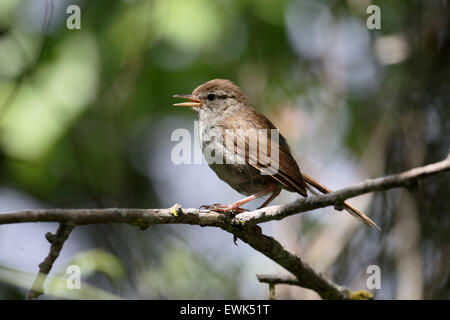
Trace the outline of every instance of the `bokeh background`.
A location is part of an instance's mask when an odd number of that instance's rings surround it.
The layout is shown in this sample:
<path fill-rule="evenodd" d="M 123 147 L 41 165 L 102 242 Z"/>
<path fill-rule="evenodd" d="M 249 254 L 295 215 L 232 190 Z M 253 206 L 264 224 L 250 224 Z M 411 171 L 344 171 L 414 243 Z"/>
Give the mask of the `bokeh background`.
<path fill-rule="evenodd" d="M 0 213 L 28 208 L 170 207 L 177 202 L 187 207 L 238 200 L 241 196 L 216 177 L 206 164 L 174 164 L 171 159 L 173 129 L 185 128 L 194 134 L 194 111 L 172 107 L 174 94 L 191 92 L 197 85 L 214 78 L 228 78 L 242 87 L 254 107 L 272 119 L 289 142 L 302 170 L 330 187 L 341 188 L 364 179 L 397 172 L 446 158 L 450 145 L 450 5 L 448 1 L 390 1 L 244 0 L 240 1 L 178 0 L 89 0 L 1 0 L 0 5 Z M 395 190 L 362 196 L 351 200 L 382 228 L 381 232 L 367 228 L 348 215 L 328 208 L 261 225 L 264 233 L 275 237 L 288 249 L 300 255 L 338 283 L 354 289 L 366 289 L 367 266 L 378 265 L 381 271 L 381 289 L 373 291 L 376 299 L 450 299 L 450 176 L 442 175 L 422 181 L 412 190 Z M 235 247 L 231 235 L 217 229 L 192 226 L 153 226 L 145 231 L 126 225 L 79 226 L 70 236 L 50 275 L 66 278 L 66 266 L 76 263 L 82 267 L 83 290 L 65 290 L 49 285 L 43 299 L 66 298 L 195 299 L 267 299 L 268 285 L 258 283 L 255 274 L 286 271 L 240 241 Z M 50 248 L 44 233 L 56 230 L 57 224 L 38 223 L 0 226 L 0 299 L 24 298 L 34 273 Z M 277 286 L 278 299 L 317 299 L 315 292 L 295 287 Z M 81 30 L 68 30 L 66 7 L 72 3 L 81 7 Z M 375 3 L 381 8 L 381 30 L 368 30 L 366 7 Z M 287 203 L 298 196 L 284 191 L 274 203 Z M 199 151 L 198 141 L 192 137 L 192 147 Z"/>

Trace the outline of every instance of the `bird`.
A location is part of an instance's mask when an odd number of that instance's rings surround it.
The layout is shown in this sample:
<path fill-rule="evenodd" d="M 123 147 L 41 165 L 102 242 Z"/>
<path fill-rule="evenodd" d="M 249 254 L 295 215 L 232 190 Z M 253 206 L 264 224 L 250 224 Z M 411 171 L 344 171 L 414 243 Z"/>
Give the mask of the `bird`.
<path fill-rule="evenodd" d="M 312 194 L 320 193 L 325 194 L 333 191 L 301 171 L 293 156 L 286 140 L 272 122 L 265 116 L 250 106 L 244 92 L 230 80 L 222 79 L 213 79 L 196 87 L 191 94 L 177 94 L 172 97 L 186 99 L 188 102 L 174 103 L 178 107 L 190 107 L 197 112 L 200 143 L 203 154 L 208 164 L 218 177 L 238 192 L 247 197 L 230 204 L 215 204 L 202 207 L 223 213 L 240 212 L 248 211 L 240 206 L 259 198 L 270 195 L 259 208 L 267 207 L 283 190 L 297 193 L 304 197 L 308 197 L 308 191 Z M 374 228 L 380 230 L 378 226 L 362 212 L 345 201 L 342 208 L 350 213 L 353 217 Z M 250 144 L 256 140 L 256 148 Z"/>

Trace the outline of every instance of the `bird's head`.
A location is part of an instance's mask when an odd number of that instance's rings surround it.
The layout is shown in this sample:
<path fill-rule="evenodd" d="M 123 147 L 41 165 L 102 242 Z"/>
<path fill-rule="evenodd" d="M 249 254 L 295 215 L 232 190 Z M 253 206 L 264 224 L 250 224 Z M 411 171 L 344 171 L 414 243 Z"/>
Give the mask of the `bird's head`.
<path fill-rule="evenodd" d="M 190 94 L 186 95 L 174 95 L 175 98 L 183 98 L 189 100 L 188 102 L 178 103 L 174 104 L 174 106 L 184 106 L 191 107 L 198 112 L 217 113 L 221 113 L 227 110 L 227 109 L 241 105 L 247 105 L 247 98 L 240 88 L 229 80 L 219 79 L 214 79 L 200 85 Z"/>

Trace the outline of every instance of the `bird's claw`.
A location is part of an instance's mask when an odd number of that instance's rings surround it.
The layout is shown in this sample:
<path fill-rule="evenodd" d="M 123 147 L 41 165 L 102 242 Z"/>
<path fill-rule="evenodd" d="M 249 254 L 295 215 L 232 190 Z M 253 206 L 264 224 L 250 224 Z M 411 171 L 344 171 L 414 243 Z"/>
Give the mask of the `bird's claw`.
<path fill-rule="evenodd" d="M 240 213 L 249 211 L 249 210 L 242 208 L 238 207 L 240 206 L 228 205 L 224 205 L 216 203 L 217 204 L 209 205 L 203 205 L 198 209 L 205 209 L 221 213 L 230 213 L 235 212 Z"/>
<path fill-rule="evenodd" d="M 200 209 L 204 209 L 211 210 L 211 209 L 216 207 L 217 206 L 221 206 L 221 204 L 217 203 L 216 204 L 210 205 L 202 205 L 198 208 Z"/>

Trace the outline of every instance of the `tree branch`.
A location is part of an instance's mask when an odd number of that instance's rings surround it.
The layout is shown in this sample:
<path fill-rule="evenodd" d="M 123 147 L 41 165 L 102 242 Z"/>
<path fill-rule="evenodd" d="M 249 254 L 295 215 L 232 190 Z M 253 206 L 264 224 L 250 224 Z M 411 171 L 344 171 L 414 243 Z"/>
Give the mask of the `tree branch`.
<path fill-rule="evenodd" d="M 275 220 L 279 220 L 294 214 L 332 205 L 339 208 L 344 200 L 373 191 L 380 191 L 403 186 L 409 186 L 426 177 L 450 170 L 450 154 L 445 160 L 397 174 L 375 179 L 370 179 L 343 189 L 323 195 L 312 196 L 299 199 L 289 204 L 269 207 L 249 212 L 240 213 L 235 215 L 226 215 L 207 210 L 192 209 L 182 209 L 180 205 L 176 205 L 172 208 L 164 209 L 121 209 L 117 208 L 99 209 L 52 209 L 26 210 L 9 213 L 0 214 L 0 225 L 4 224 L 34 222 L 60 222 L 60 227 L 57 233 L 53 238 L 50 253 L 40 266 L 40 274 L 48 274 L 64 243 L 73 228 L 78 225 L 109 223 L 124 223 L 139 226 L 142 230 L 153 224 L 186 224 L 219 227 L 231 233 L 282 266 L 296 277 L 297 285 L 316 291 L 323 299 L 345 299 L 354 297 L 346 288 L 340 287 L 313 269 L 299 257 L 285 250 L 279 242 L 262 234 L 260 228 L 254 224 Z M 34 297 L 42 286 L 45 276 L 41 281 L 38 276 L 28 297 Z"/>
<path fill-rule="evenodd" d="M 77 225 L 107 223 L 127 223 L 145 228 L 154 224 L 185 224 L 220 227 L 225 222 L 236 224 L 251 223 L 255 224 L 275 220 L 279 220 L 294 214 L 328 206 L 339 207 L 342 202 L 350 198 L 374 191 L 381 191 L 399 187 L 412 185 L 418 180 L 450 170 L 450 154 L 445 160 L 421 167 L 415 168 L 402 173 L 373 179 L 369 179 L 349 187 L 323 195 L 317 195 L 301 198 L 288 204 L 268 207 L 252 211 L 240 213 L 231 218 L 225 215 L 211 211 L 191 208 L 183 209 L 178 205 L 172 208 L 164 209 L 131 209 L 119 208 L 97 209 L 54 209 L 24 210 L 0 215 L 0 224 L 32 222 L 71 222 Z"/>
<path fill-rule="evenodd" d="M 49 232 L 46 235 L 47 240 L 51 243 L 50 251 L 48 255 L 45 259 L 39 266 L 39 271 L 28 294 L 27 299 L 31 299 L 39 297 L 43 293 L 44 289 L 43 285 L 44 285 L 45 280 L 53 265 L 59 255 L 64 243 L 68 238 L 75 225 L 68 223 L 61 223 L 57 231 L 54 235 Z"/>
<path fill-rule="evenodd" d="M 300 287 L 304 287 L 302 283 L 297 278 L 290 275 L 280 275 L 260 274 L 256 274 L 257 278 L 259 282 L 269 284 L 270 291 L 270 295 L 274 297 L 275 285 L 282 284 L 299 286 Z M 364 300 L 373 299 L 373 294 L 367 291 L 362 290 L 353 292 L 348 291 L 341 287 L 340 287 L 345 295 L 345 299 L 358 300 Z"/>
<path fill-rule="evenodd" d="M 257 274 L 256 276 L 259 282 L 264 283 L 275 285 L 276 284 L 283 284 L 301 286 L 300 282 L 298 281 L 296 277 L 294 277 L 291 275 L 281 275 L 261 274 Z"/>
<path fill-rule="evenodd" d="M 369 179 L 349 187 L 323 195 L 312 196 L 305 198 L 301 198 L 289 204 L 277 206 L 272 206 L 249 212 L 243 212 L 235 217 L 235 223 L 244 222 L 260 223 L 275 220 L 279 220 L 291 215 L 328 206 L 342 207 L 342 203 L 347 199 L 371 192 L 376 191 L 381 191 L 399 187 L 408 187 L 414 185 L 418 180 L 450 170 L 450 153 L 446 159 L 435 163 L 409 170 L 399 174 L 391 175 L 374 179 Z"/>
<path fill-rule="evenodd" d="M 308 263 L 304 261 L 298 256 L 286 250 L 278 241 L 271 237 L 266 236 L 261 233 L 261 230 L 258 226 L 252 225 L 245 226 L 240 228 L 234 225 L 230 225 L 222 229 L 232 233 L 255 249 L 274 261 L 292 273 L 296 277 L 298 282 L 301 286 L 315 291 L 324 299 L 340 300 L 349 298 L 349 290 L 336 284 L 324 276 L 319 272 L 315 271 Z"/>

